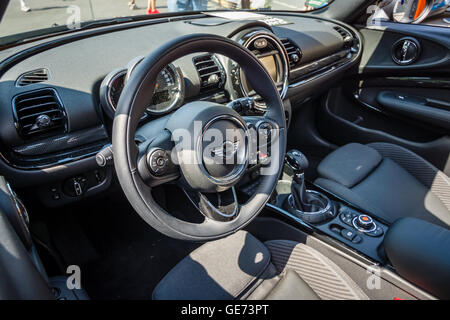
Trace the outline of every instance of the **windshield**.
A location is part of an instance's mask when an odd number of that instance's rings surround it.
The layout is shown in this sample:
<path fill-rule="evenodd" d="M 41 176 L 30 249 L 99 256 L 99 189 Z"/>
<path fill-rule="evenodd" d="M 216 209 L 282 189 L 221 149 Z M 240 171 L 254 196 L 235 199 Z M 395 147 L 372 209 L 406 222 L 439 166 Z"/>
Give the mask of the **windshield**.
<path fill-rule="evenodd" d="M 155 16 L 165 13 L 172 12 L 176 13 L 190 11 L 208 11 L 245 9 L 256 10 L 277 10 L 303 12 L 316 10 L 326 6 L 334 0 L 10 0 L 0 24 L 0 44 L 4 44 L 14 42 L 48 33 L 81 28 L 87 23 L 109 19 L 124 17 L 131 17 L 147 15 Z"/>

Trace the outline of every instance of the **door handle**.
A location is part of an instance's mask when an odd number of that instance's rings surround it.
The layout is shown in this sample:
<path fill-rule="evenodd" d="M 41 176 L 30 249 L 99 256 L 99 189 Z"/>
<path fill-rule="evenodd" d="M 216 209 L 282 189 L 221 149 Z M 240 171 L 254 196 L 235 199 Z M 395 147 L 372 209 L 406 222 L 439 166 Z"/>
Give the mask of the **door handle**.
<path fill-rule="evenodd" d="M 399 114 L 436 126 L 449 130 L 450 130 L 450 103 L 445 101 L 410 95 L 405 95 L 390 91 L 381 91 L 377 97 L 377 101 L 384 110 Z"/>

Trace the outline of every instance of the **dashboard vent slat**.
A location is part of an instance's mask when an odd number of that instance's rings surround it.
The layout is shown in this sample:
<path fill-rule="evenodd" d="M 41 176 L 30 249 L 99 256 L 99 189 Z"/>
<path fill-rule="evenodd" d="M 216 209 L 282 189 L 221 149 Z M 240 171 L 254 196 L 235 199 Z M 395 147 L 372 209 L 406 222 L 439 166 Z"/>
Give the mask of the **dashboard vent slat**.
<path fill-rule="evenodd" d="M 43 82 L 48 80 L 49 78 L 49 74 L 48 69 L 43 68 L 35 70 L 31 71 L 30 71 L 23 74 L 17 79 L 16 84 L 16 85 L 20 87 L 32 84 Z"/>
<path fill-rule="evenodd" d="M 20 94 L 13 99 L 13 110 L 15 119 L 16 127 L 20 136 L 26 139 L 50 132 L 65 132 L 67 121 L 65 111 L 55 90 L 51 89 L 43 89 Z"/>
<path fill-rule="evenodd" d="M 193 58 L 194 64 L 199 76 L 200 80 L 200 91 L 203 92 L 212 90 L 216 90 L 220 88 L 224 85 L 225 79 L 224 73 L 220 64 L 212 54 L 205 54 L 207 55 L 198 56 Z"/>
<path fill-rule="evenodd" d="M 292 69 L 297 67 L 300 63 L 302 55 L 301 49 L 297 46 L 290 40 L 286 38 L 284 39 L 280 39 L 287 53 L 289 61 L 290 68 Z"/>
<path fill-rule="evenodd" d="M 343 28 L 339 26 L 334 26 L 333 28 L 340 34 L 344 42 L 344 47 L 350 47 L 353 45 L 354 39 L 353 35 L 350 32 Z"/>

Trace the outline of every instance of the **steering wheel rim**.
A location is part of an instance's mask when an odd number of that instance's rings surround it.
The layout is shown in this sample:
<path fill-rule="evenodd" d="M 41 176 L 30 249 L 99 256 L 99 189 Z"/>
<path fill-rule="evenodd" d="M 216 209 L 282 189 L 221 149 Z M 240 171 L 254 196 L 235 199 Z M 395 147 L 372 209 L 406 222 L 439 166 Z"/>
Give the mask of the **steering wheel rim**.
<path fill-rule="evenodd" d="M 279 93 L 272 79 L 260 61 L 247 49 L 227 38 L 218 35 L 202 34 L 195 34 L 180 37 L 164 44 L 145 58 L 136 68 L 122 92 L 114 119 L 112 138 L 113 144 L 115 169 L 120 183 L 128 200 L 138 214 L 151 226 L 167 236 L 178 239 L 192 241 L 205 241 L 214 240 L 231 234 L 246 226 L 263 208 L 274 190 L 282 169 L 286 145 L 285 118 L 283 106 Z M 153 90 L 145 90 L 155 86 L 157 74 L 168 64 L 186 55 L 199 52 L 209 52 L 223 55 L 239 63 L 247 75 L 258 75 L 258 81 L 252 76 L 247 77 L 252 86 L 265 100 L 268 106 L 265 116 L 278 124 L 277 153 L 272 155 L 271 160 L 276 162 L 273 172 L 261 177 L 261 181 L 255 193 L 248 202 L 240 206 L 239 214 L 233 220 L 224 222 L 206 218 L 204 222 L 199 224 L 181 220 L 171 215 L 159 206 L 151 195 L 151 189 L 144 181 L 140 175 L 137 166 L 138 149 L 135 143 L 135 133 L 140 119 L 153 95 Z"/>

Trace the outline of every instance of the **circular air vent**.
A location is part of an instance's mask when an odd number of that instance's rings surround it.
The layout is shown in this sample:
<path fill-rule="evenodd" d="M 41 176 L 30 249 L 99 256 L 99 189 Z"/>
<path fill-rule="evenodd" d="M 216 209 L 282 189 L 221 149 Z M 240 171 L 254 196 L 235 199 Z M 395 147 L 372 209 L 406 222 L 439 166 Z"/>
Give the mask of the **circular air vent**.
<path fill-rule="evenodd" d="M 392 58 L 394 62 L 400 65 L 409 65 L 415 62 L 419 58 L 421 51 L 421 47 L 419 41 L 413 38 L 409 37 L 405 37 L 395 42 L 392 48 Z"/>

